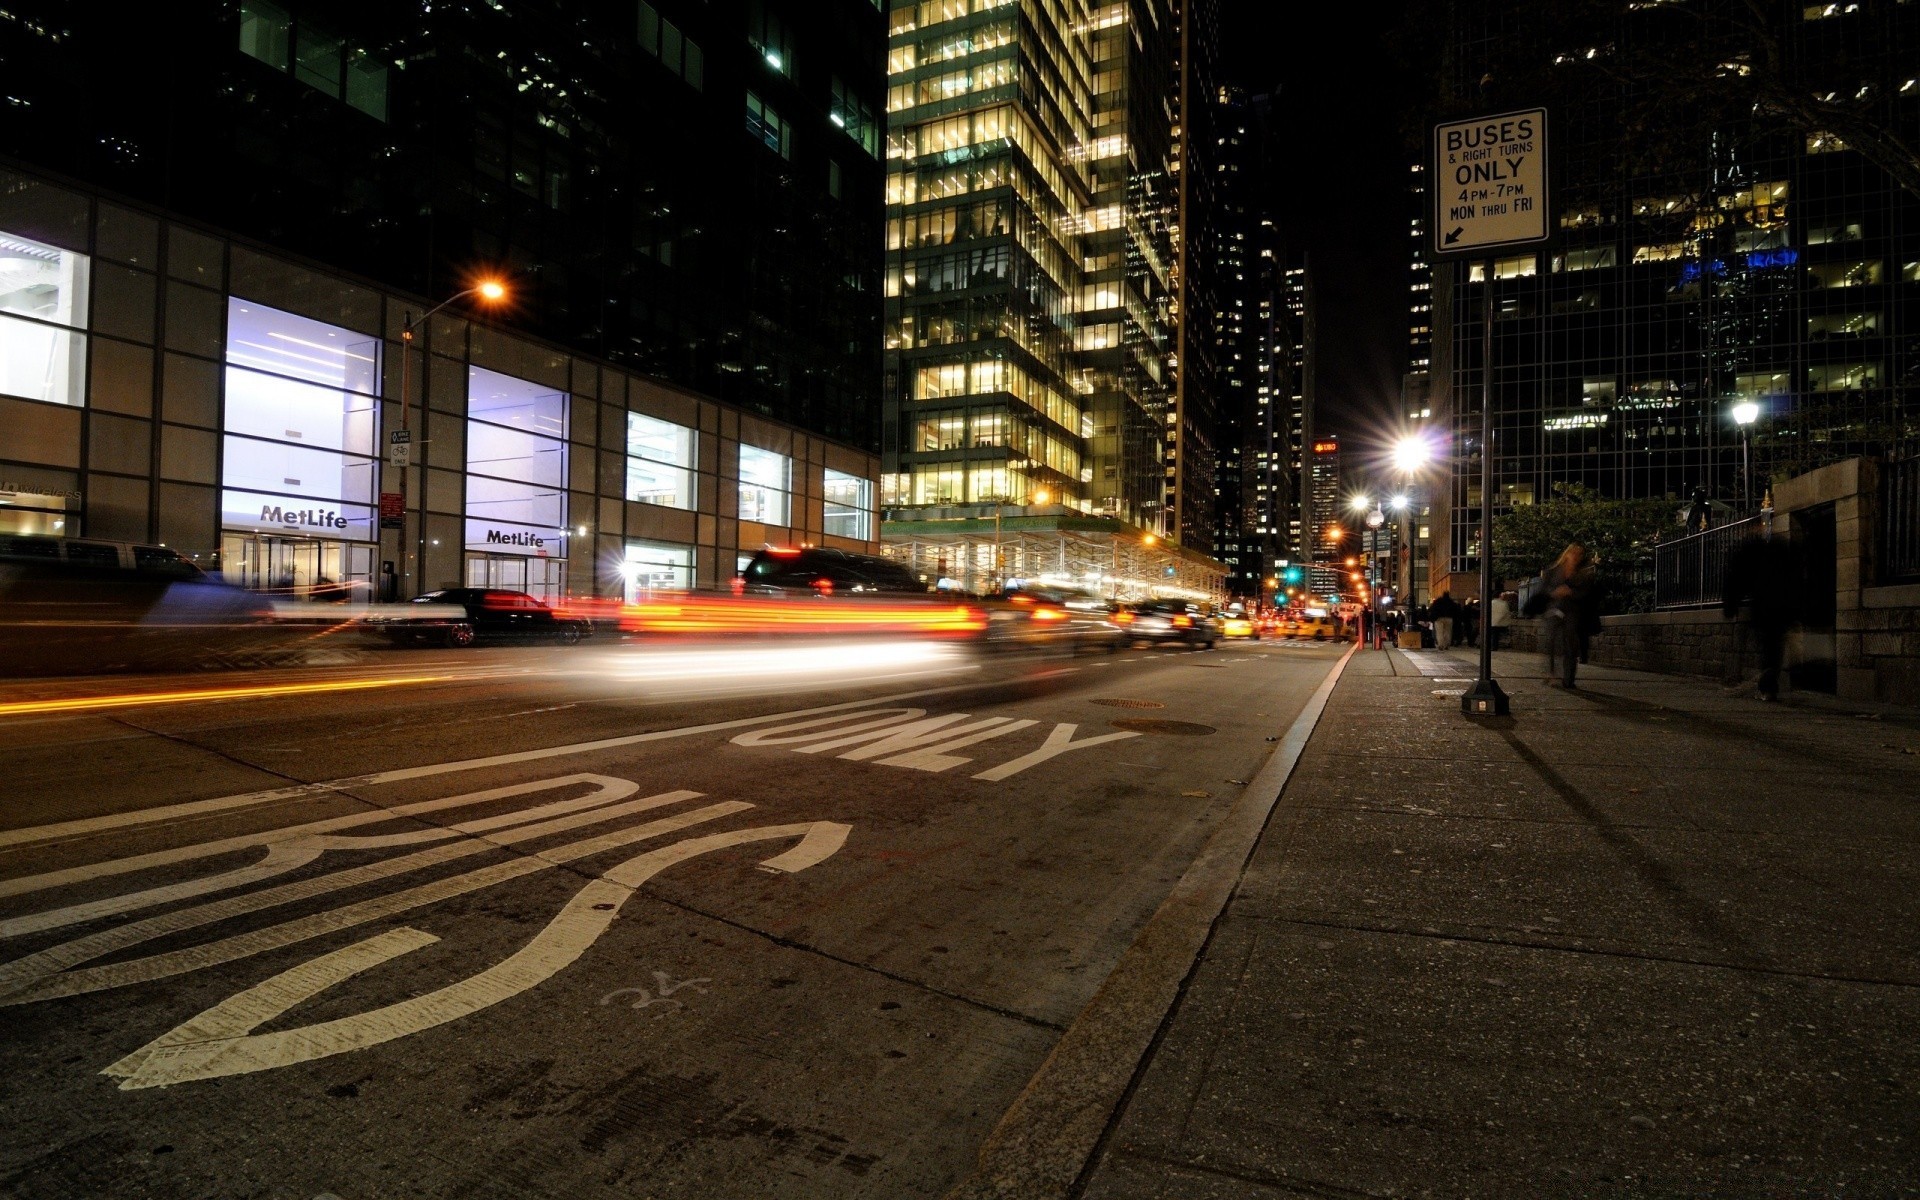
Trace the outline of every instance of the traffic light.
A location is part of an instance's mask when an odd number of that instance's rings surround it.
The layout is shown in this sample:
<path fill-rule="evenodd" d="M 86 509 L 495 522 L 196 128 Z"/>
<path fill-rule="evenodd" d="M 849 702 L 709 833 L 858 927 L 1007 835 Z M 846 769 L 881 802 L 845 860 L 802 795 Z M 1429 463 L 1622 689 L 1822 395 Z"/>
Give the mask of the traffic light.
<path fill-rule="evenodd" d="M 1283 579 L 1288 584 L 1303 584 L 1305 579 L 1305 567 L 1296 565 L 1291 565 L 1285 568 Z"/>

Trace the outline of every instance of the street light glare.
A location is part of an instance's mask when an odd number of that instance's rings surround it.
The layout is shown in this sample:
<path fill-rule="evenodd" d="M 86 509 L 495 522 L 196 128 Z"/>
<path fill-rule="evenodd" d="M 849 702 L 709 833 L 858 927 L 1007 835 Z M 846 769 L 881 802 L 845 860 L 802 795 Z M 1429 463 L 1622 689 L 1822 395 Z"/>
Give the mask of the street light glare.
<path fill-rule="evenodd" d="M 1372 503 L 1370 498 L 1365 495 L 1356 495 L 1350 501 L 1350 507 L 1353 511 L 1360 512 L 1365 512 L 1370 508 Z"/>
<path fill-rule="evenodd" d="M 1050 495 L 1046 489 L 1037 489 L 1033 494 L 1032 504 L 1045 506 L 1050 501 Z"/>
<path fill-rule="evenodd" d="M 1759 407 L 1757 403 L 1752 401 L 1744 401 L 1734 405 L 1732 409 L 1732 416 L 1737 425 L 1744 426 L 1755 422 L 1759 414 Z"/>
<path fill-rule="evenodd" d="M 1409 473 L 1417 471 L 1424 467 L 1432 458 L 1432 448 L 1424 437 L 1413 435 L 1400 439 L 1396 444 L 1393 451 L 1393 459 L 1396 469 L 1402 472 Z"/>
<path fill-rule="evenodd" d="M 507 293 L 505 286 L 497 280 L 485 280 L 478 284 L 475 289 L 481 297 L 489 301 L 497 302 L 503 299 Z"/>

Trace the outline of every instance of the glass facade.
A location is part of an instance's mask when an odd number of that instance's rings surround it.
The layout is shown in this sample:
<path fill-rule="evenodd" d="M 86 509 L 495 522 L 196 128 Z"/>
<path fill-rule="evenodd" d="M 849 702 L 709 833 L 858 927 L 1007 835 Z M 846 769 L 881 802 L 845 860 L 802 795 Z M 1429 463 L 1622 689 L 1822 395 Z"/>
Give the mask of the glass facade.
<path fill-rule="evenodd" d="M 629 412 L 627 416 L 626 500 L 684 509 L 695 508 L 694 475 L 694 430 L 642 414 Z"/>
<path fill-rule="evenodd" d="M 868 541 L 872 535 L 873 503 L 873 486 L 870 480 L 828 469 L 824 473 L 823 493 L 824 501 L 823 529 L 830 534 Z"/>
<path fill-rule="evenodd" d="M 890 509 L 1028 502 L 1043 489 L 1054 504 L 1159 530 L 1165 520 L 1169 405 L 1175 383 L 1172 284 L 1176 208 L 1173 121 L 1163 102 L 1174 94 L 1169 37 L 1135 37 L 1137 29 L 1175 30 L 1174 14 L 1162 0 L 1135 0 L 1098 9 L 1005 0 L 941 3 L 894 0 L 890 14 L 887 174 L 887 399 L 884 502 Z"/>
<path fill-rule="evenodd" d="M 0 393 L 68 405 L 84 405 L 86 369 L 86 343 L 82 332 L 88 323 L 89 257 L 0 230 Z"/>
<path fill-rule="evenodd" d="M 375 458 L 380 357 L 378 339 L 233 296 L 228 300 L 224 374 L 225 400 L 220 447 L 222 566 L 228 580 L 242 586 L 289 596 L 325 598 L 334 587 L 371 583 L 378 464 Z"/>
<path fill-rule="evenodd" d="M 1480 2 L 1463 7 L 1452 56 L 1459 84 L 1506 75 L 1511 55 L 1525 54 L 1544 85 L 1560 86 L 1550 138 L 1556 173 L 1552 238 L 1540 253 L 1502 253 L 1490 264 L 1447 263 L 1434 270 L 1435 400 L 1446 405 L 1458 468 L 1434 561 L 1439 571 L 1476 572 L 1481 468 L 1490 464 L 1497 509 L 1578 485 L 1607 497 L 1672 499 L 1676 509 L 1702 491 L 1722 516 L 1758 507 L 1771 481 L 1855 455 L 1910 453 L 1920 439 L 1920 296 L 1902 265 L 1920 260 L 1920 201 L 1860 152 L 1755 110 L 1663 111 L 1647 149 L 1621 147 L 1622 114 L 1648 105 L 1629 69 L 1593 75 L 1584 58 L 1511 33 L 1533 16 L 1505 4 Z M 1920 9 L 1894 4 L 1842 6 L 1819 20 L 1799 21 L 1785 9 L 1767 9 L 1783 63 L 1805 78 L 1905 80 L 1920 46 Z M 1860 86 L 1861 117 L 1891 129 L 1912 130 L 1919 88 Z M 1627 5 L 1608 21 L 1606 51 L 1632 46 L 1659 5 Z M 1481 396 L 1491 378 L 1493 443 L 1481 446 Z M 1482 363 L 1483 307 L 1492 289 L 1492 363 Z M 1744 402 L 1758 405 L 1759 420 L 1742 428 L 1733 414 Z M 1702 44 L 1727 31 L 1702 18 Z"/>
<path fill-rule="evenodd" d="M 550 388 L 479 367 L 468 367 L 467 476 L 465 547 L 472 554 L 549 558 L 565 556 L 567 535 L 567 394 Z"/>
<path fill-rule="evenodd" d="M 623 573 L 626 583 L 625 599 L 630 604 L 660 591 L 684 591 L 693 588 L 694 547 L 650 542 L 628 542 L 624 549 Z"/>
<path fill-rule="evenodd" d="M 739 449 L 738 517 L 744 521 L 753 521 L 767 525 L 784 526 L 788 524 L 790 507 L 791 461 L 788 457 L 763 449 L 743 444 Z"/>

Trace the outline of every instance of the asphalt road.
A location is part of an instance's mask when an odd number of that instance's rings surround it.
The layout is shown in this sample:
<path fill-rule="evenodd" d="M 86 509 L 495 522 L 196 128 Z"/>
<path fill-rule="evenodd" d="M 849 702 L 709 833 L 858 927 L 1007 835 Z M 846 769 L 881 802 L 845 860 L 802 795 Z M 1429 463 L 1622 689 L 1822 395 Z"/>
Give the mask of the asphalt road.
<path fill-rule="evenodd" d="M 378 654 L 324 666 L 161 679 L 47 680 L 1 689 L 0 720 L 0 1193 L 15 1197 L 937 1197 L 968 1175 L 982 1146 L 1239 799 L 1346 647 L 1266 642 L 981 667 L 958 657 L 866 647 L 543 648 Z"/>

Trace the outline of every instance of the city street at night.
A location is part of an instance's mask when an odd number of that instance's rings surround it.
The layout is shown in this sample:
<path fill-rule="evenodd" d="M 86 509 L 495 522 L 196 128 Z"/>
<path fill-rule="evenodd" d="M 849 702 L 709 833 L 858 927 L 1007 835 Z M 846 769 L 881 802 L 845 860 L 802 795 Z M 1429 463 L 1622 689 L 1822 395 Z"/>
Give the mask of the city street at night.
<path fill-rule="evenodd" d="M 657 650 L 590 643 L 572 648 L 372 654 L 351 666 L 36 684 L 38 711 L 1 717 L 10 799 L 0 840 L 7 1019 L 1 1174 L 11 1195 L 934 1195 L 967 1174 L 979 1147 L 1222 826 L 1256 797 L 1248 788 L 1348 646 L 1264 641 L 1204 653 L 1169 647 L 985 671 L 961 659 L 887 669 L 881 644 L 863 682 L 749 698 L 658 699 L 638 670 Z M 1130 968 L 1177 984 L 1196 946 Z M 286 695 L 133 700 L 268 686 Z M 760 647 L 763 673 L 813 647 Z M 730 653 L 712 645 L 666 652 L 687 660 Z"/>

